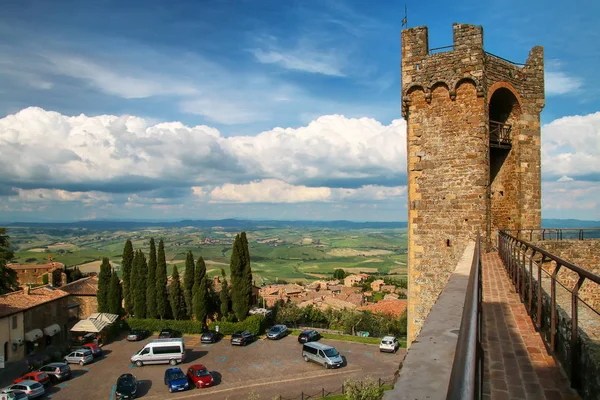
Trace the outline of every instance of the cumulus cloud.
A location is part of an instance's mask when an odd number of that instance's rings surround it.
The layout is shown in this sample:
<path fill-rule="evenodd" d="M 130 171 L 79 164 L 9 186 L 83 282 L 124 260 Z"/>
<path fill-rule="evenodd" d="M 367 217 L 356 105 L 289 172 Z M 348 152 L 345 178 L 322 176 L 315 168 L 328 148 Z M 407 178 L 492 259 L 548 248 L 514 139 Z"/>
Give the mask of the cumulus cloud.
<path fill-rule="evenodd" d="M 558 95 L 562 95 L 577 91 L 583 84 L 583 81 L 579 78 L 568 74 L 561 70 L 563 63 L 559 60 L 550 60 L 546 63 L 545 78 L 545 91 L 548 96 Z"/>
<path fill-rule="evenodd" d="M 313 202 L 324 194 L 311 188 L 324 187 L 359 188 L 368 185 L 399 186 L 388 183 L 405 179 L 405 121 L 397 120 L 386 126 L 371 118 L 350 119 L 340 115 L 324 116 L 299 129 L 277 128 L 252 136 L 222 137 L 217 129 L 207 126 L 186 126 L 178 122 L 152 124 L 139 117 L 103 115 L 91 117 L 83 115 L 71 117 L 33 107 L 0 119 L 0 187 L 12 188 L 3 192 L 9 194 L 14 189 L 58 189 L 73 192 L 137 193 L 161 189 L 171 193 L 150 193 L 156 197 L 172 198 L 189 194 L 190 187 L 212 187 L 214 200 L 257 188 L 250 182 L 276 180 L 295 187 L 280 185 L 276 192 L 285 200 L 285 193 L 321 193 L 316 197 L 309 197 Z M 227 184 L 249 186 L 223 186 Z"/>
<path fill-rule="evenodd" d="M 583 116 L 571 116 L 558 119 L 542 126 L 542 170 L 546 178 L 557 180 L 563 177 L 577 180 L 600 181 L 600 112 Z"/>

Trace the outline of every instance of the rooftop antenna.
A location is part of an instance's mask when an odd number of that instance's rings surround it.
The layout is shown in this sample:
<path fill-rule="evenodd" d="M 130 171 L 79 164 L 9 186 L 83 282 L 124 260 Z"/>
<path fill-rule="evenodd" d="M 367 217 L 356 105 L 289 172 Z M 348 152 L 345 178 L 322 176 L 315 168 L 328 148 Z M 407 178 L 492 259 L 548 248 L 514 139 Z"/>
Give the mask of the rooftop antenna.
<path fill-rule="evenodd" d="M 401 27 L 405 27 L 408 28 L 407 21 L 407 7 L 405 3 L 405 12 L 404 17 L 401 22 Z"/>

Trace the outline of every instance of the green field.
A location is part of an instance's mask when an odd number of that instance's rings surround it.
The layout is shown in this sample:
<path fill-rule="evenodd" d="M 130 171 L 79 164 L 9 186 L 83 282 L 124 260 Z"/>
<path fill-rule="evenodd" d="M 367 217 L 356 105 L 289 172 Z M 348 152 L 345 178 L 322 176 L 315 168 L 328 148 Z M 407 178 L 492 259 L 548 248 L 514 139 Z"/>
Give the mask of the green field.
<path fill-rule="evenodd" d="M 340 268 L 352 273 L 365 272 L 382 274 L 400 278 L 406 276 L 406 260 L 407 236 L 405 228 L 351 229 L 337 229 L 293 226 L 284 228 L 264 226 L 246 230 L 248 236 L 253 275 L 257 284 L 272 282 L 276 280 L 307 282 L 331 277 L 334 270 Z M 119 272 L 123 247 L 127 239 L 131 240 L 135 249 L 142 249 L 147 255 L 150 237 L 164 240 L 169 274 L 175 264 L 182 273 L 187 251 L 191 250 L 195 258 L 204 257 L 210 275 L 219 274 L 222 267 L 229 274 L 229 259 L 235 234 L 241 231 L 230 228 L 162 227 L 135 230 L 111 229 L 96 230 L 81 228 L 57 228 L 38 226 L 34 227 L 9 227 L 8 231 L 15 256 L 13 261 L 24 264 L 46 263 L 49 255 L 56 261 L 63 263 L 68 267 L 81 266 L 88 272 L 94 270 L 103 256 L 109 257 Z"/>

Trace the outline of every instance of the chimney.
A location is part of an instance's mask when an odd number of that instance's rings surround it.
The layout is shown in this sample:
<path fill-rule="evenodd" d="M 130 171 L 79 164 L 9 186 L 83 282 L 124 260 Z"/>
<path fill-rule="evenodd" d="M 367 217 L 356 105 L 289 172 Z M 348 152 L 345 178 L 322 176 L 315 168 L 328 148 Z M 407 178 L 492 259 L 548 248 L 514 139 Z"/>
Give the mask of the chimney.
<path fill-rule="evenodd" d="M 24 288 L 24 292 L 26 296 L 29 296 L 30 294 L 31 287 L 29 285 L 25 285 Z"/>

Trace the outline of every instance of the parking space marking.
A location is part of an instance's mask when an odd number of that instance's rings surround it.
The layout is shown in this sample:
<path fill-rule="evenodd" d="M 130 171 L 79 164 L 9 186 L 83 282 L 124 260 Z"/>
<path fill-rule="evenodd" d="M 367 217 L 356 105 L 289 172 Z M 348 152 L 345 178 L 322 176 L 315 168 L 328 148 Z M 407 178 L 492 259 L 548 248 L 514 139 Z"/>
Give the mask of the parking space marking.
<path fill-rule="evenodd" d="M 63 388 L 67 386 L 67 384 L 66 383 L 62 383 L 58 385 L 60 388 Z"/>
<path fill-rule="evenodd" d="M 111 393 L 110 400 L 114 400 L 113 399 L 115 392 L 115 385 L 113 385 L 111 389 Z"/>
<path fill-rule="evenodd" d="M 225 362 L 226 358 L 226 356 L 222 356 L 224 357 L 219 357 L 214 361 L 219 362 Z M 221 358 L 220 360 L 218 359 Z"/>
<path fill-rule="evenodd" d="M 260 368 L 261 364 L 253 364 L 253 367 L 257 369 Z"/>
<path fill-rule="evenodd" d="M 350 353 L 353 351 L 351 350 L 344 350 L 344 352 Z"/>
<path fill-rule="evenodd" d="M 230 370 L 235 371 L 237 371 L 237 367 L 232 367 L 234 368 L 230 368 Z"/>
<path fill-rule="evenodd" d="M 301 361 L 299 359 L 295 359 L 294 361 L 293 359 L 293 362 L 298 363 Z"/>
<path fill-rule="evenodd" d="M 320 373 L 318 374 L 313 374 L 309 376 L 303 376 L 295 378 L 285 379 L 274 381 L 265 382 L 252 384 L 243 386 L 223 389 L 202 393 L 194 393 L 182 396 L 176 397 L 169 397 L 170 400 L 177 400 L 189 398 L 209 395 L 209 396 L 218 394 L 219 393 L 229 392 L 239 390 L 246 390 L 250 388 L 261 386 L 269 385 L 280 384 L 303 380 L 312 379 L 324 376 Z M 332 372 L 325 375 L 329 376 L 345 374 L 350 374 L 356 372 L 361 371 L 360 367 L 355 369 L 343 371 Z M 164 398 L 164 396 L 158 397 L 153 396 L 149 396 L 149 398 Z"/>
<path fill-rule="evenodd" d="M 274 361 L 273 364 L 277 366 L 278 366 L 282 363 L 279 361 Z"/>
<path fill-rule="evenodd" d="M 372 357 L 372 353 L 368 351 L 366 351 L 365 354 L 366 355 L 369 357 Z"/>

